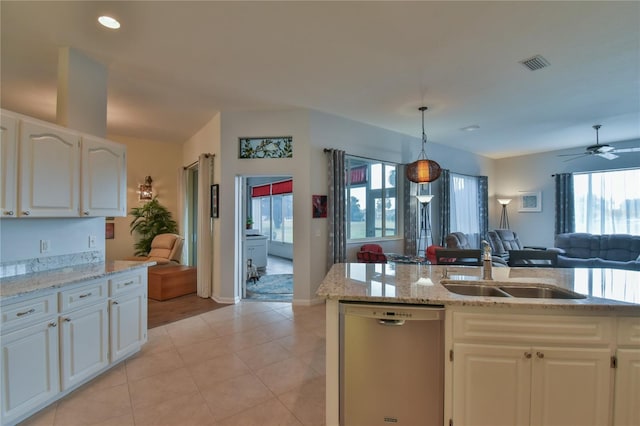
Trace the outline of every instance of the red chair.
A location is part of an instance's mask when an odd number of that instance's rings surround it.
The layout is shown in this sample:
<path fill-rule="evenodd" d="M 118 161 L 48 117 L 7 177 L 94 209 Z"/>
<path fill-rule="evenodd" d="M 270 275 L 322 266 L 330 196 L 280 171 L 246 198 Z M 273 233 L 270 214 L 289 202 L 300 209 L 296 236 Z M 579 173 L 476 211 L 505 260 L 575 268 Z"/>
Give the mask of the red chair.
<path fill-rule="evenodd" d="M 360 250 L 357 254 L 357 258 L 358 262 L 363 263 L 386 263 L 387 259 L 383 252 L 383 250 L 381 246 L 377 244 L 363 244 Z"/>

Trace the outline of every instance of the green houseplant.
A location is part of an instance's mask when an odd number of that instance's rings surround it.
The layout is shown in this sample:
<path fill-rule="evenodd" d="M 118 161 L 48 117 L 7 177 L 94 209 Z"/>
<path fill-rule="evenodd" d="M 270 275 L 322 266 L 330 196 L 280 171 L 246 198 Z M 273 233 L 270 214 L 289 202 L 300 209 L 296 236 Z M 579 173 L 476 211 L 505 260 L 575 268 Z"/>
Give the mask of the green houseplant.
<path fill-rule="evenodd" d="M 173 220 L 171 212 L 165 207 L 159 203 L 156 197 L 142 206 L 133 208 L 128 213 L 134 217 L 130 224 L 130 232 L 132 235 L 135 231 L 141 237 L 134 245 L 136 256 L 147 256 L 151 249 L 151 243 L 156 235 L 166 233 L 177 233 L 178 229 L 177 221 Z"/>

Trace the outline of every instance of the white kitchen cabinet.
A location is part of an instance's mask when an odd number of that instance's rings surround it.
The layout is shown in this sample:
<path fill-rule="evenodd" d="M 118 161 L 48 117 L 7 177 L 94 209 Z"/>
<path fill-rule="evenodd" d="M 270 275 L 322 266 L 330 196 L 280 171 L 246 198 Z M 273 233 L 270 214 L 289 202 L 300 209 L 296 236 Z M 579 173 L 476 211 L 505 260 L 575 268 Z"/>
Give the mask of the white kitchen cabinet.
<path fill-rule="evenodd" d="M 611 343 L 613 339 L 613 320 L 605 318 L 517 315 L 466 314 L 455 313 L 453 321 L 452 384 L 451 413 L 454 425 L 604 425 L 610 422 L 613 371 L 611 367 Z"/>
<path fill-rule="evenodd" d="M 81 210 L 83 216 L 126 216 L 126 146 L 92 136 L 82 135 L 82 180 L 82 206 Z"/>
<path fill-rule="evenodd" d="M 60 346 L 61 380 L 62 391 L 71 388 L 91 377 L 109 365 L 108 348 L 108 319 L 107 300 L 105 296 L 99 303 L 80 309 L 62 314 L 59 319 L 60 329 Z"/>
<path fill-rule="evenodd" d="M 22 120 L 20 126 L 20 179 L 19 216 L 40 217 L 75 217 L 79 216 L 80 174 L 80 137 L 76 132 L 34 120 Z"/>
<path fill-rule="evenodd" d="M 617 352 L 617 365 L 615 391 L 616 398 L 615 399 L 614 424 L 617 426 L 633 426 L 640 425 L 640 404 L 638 400 L 640 397 L 640 349 L 619 349 Z"/>
<path fill-rule="evenodd" d="M 110 362 L 115 362 L 140 349 L 141 345 L 147 341 L 147 274 L 146 273 L 126 274 L 112 278 L 109 283 L 111 296 L 110 303 Z"/>
<path fill-rule="evenodd" d="M 57 395 L 60 389 L 59 375 L 58 331 L 56 318 L 53 317 L 0 336 L 2 356 L 0 379 L 1 383 L 2 419 L 2 424 L 10 424 L 14 420 L 41 407 Z"/>
<path fill-rule="evenodd" d="M 268 245 L 267 236 L 247 236 L 245 239 L 245 266 L 248 259 L 252 259 L 252 264 L 256 267 L 264 270 L 267 266 L 267 243 Z"/>
<path fill-rule="evenodd" d="M 0 177 L 1 181 L 0 186 L 0 217 L 17 217 L 17 153 L 18 148 L 17 129 L 17 119 L 3 111 L 0 114 Z"/>

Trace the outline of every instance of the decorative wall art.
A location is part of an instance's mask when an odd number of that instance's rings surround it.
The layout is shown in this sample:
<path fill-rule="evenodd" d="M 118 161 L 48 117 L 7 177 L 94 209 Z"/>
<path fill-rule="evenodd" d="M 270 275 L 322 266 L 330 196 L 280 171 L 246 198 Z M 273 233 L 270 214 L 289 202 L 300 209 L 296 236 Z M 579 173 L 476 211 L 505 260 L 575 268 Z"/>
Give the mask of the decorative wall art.
<path fill-rule="evenodd" d="M 541 212 L 541 192 L 521 192 L 519 197 L 519 201 L 518 212 Z"/>
<path fill-rule="evenodd" d="M 313 218 L 327 218 L 327 195 L 312 195 Z"/>
<path fill-rule="evenodd" d="M 287 136 L 285 137 L 271 137 L 249 138 L 239 138 L 239 158 L 244 159 L 279 158 L 293 158 L 292 147 L 293 146 L 292 137 Z"/>
<path fill-rule="evenodd" d="M 218 218 L 219 216 L 219 184 L 214 184 L 212 185 L 211 186 L 211 208 L 210 210 L 212 219 L 213 218 Z"/>
<path fill-rule="evenodd" d="M 114 226 L 116 225 L 112 222 L 106 222 L 105 225 L 105 239 L 114 239 L 115 237 L 115 231 Z"/>

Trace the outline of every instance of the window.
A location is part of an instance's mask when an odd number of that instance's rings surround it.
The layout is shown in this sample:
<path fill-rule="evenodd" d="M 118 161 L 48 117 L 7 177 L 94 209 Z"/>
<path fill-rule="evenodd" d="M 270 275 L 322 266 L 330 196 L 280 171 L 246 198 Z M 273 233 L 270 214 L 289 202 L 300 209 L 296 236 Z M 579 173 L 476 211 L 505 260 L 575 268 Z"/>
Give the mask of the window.
<path fill-rule="evenodd" d="M 450 198 L 451 203 L 450 208 L 450 229 L 455 232 L 461 232 L 466 234 L 472 247 L 480 247 L 480 219 L 479 192 L 478 177 L 451 173 Z"/>
<path fill-rule="evenodd" d="M 254 223 L 254 227 L 258 229 L 261 234 L 269 236 L 269 240 L 285 243 L 293 244 L 293 205 L 292 184 L 290 180 L 252 187 L 252 201 L 251 212 Z"/>
<path fill-rule="evenodd" d="M 347 236 L 349 240 L 379 237 L 388 237 L 398 235 L 397 210 L 397 188 L 396 165 L 373 160 L 347 156 L 347 178 L 346 187 L 347 195 L 346 199 L 348 216 L 347 221 Z"/>
<path fill-rule="evenodd" d="M 596 234 L 627 234 L 640 235 L 640 174 L 640 169 L 621 170 L 573 174 L 574 189 L 575 219 L 575 231 Z"/>

